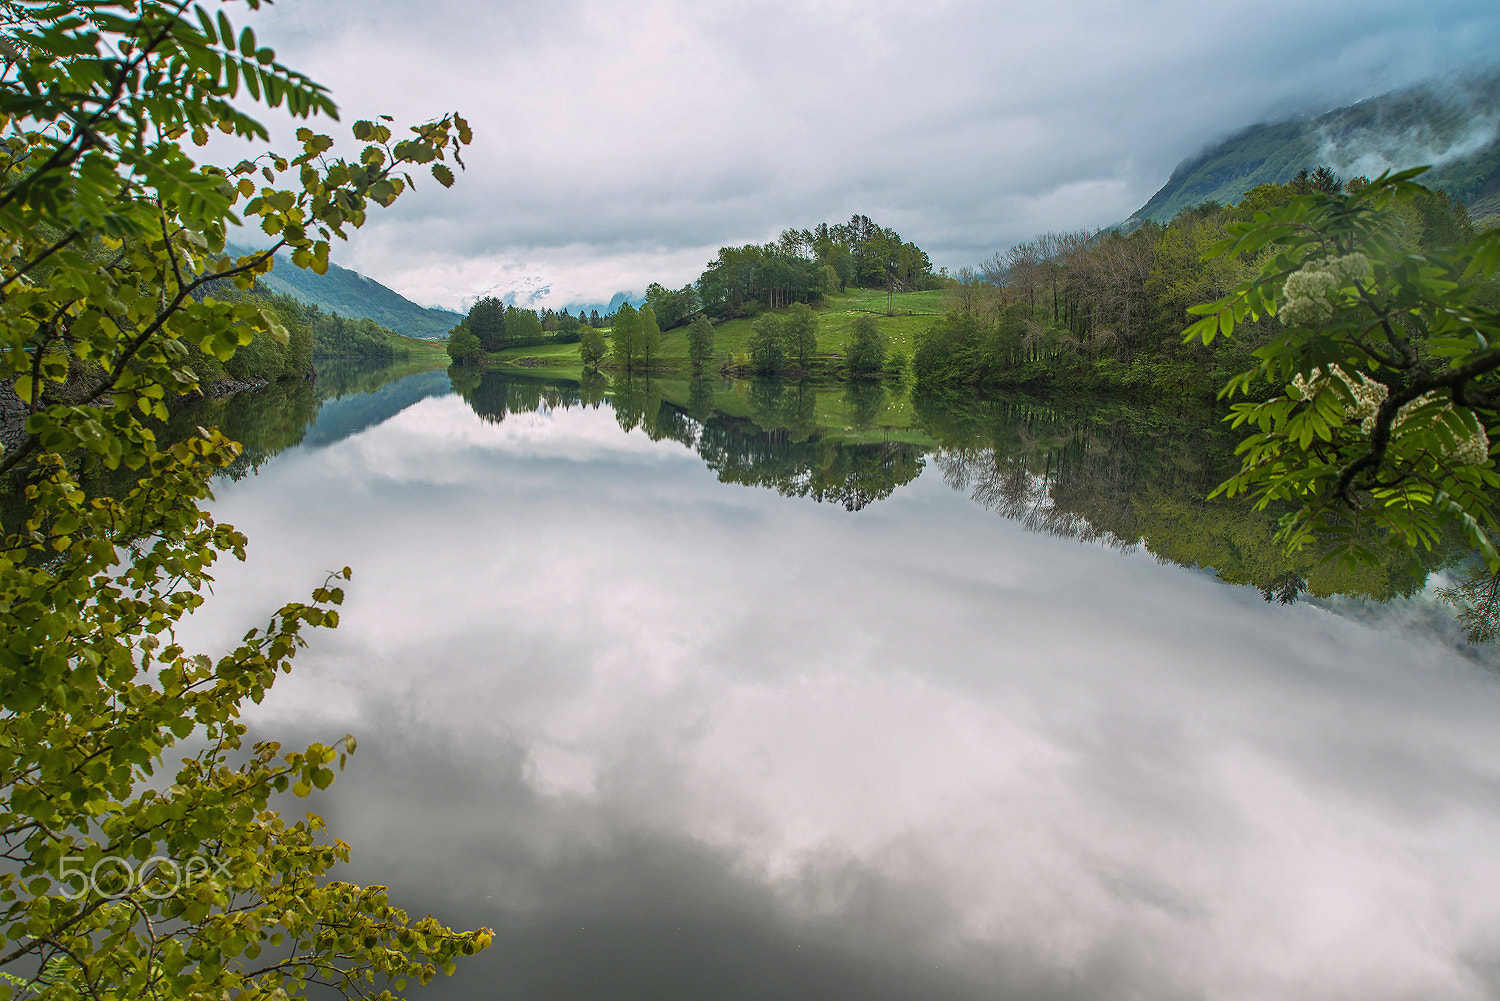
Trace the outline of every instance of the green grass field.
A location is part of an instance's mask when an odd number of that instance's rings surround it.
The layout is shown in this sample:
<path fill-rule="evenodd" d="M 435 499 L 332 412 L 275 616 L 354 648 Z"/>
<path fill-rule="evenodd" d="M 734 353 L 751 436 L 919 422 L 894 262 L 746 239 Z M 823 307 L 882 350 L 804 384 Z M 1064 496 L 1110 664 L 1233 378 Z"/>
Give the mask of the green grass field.
<path fill-rule="evenodd" d="M 818 360 L 813 369 L 829 370 L 842 361 L 847 336 L 857 316 L 874 313 L 892 351 L 900 351 L 910 358 L 914 351 L 916 337 L 944 312 L 947 292 L 939 291 L 900 293 L 890 296 L 879 290 L 854 289 L 846 293 L 829 296 L 825 306 L 815 310 L 818 320 Z M 492 357 L 491 363 L 552 370 L 582 367 L 577 344 L 508 349 Z M 685 326 L 664 333 L 661 352 L 653 361 L 652 369 L 684 374 L 690 369 Z M 753 321 L 741 318 L 720 324 L 715 327 L 715 350 L 734 358 L 748 351 Z M 897 315 L 885 316 L 888 304 Z"/>
<path fill-rule="evenodd" d="M 885 316 L 888 311 L 896 315 L 913 314 L 941 315 L 949 309 L 948 301 L 949 293 L 945 290 L 936 290 L 902 293 L 889 296 L 885 291 L 874 289 L 852 289 L 830 299 L 830 309 L 863 310 Z"/>
<path fill-rule="evenodd" d="M 405 352 L 409 358 L 416 359 L 436 358 L 447 359 L 445 340 L 419 338 L 393 333 L 390 339 L 394 348 L 398 353 Z"/>

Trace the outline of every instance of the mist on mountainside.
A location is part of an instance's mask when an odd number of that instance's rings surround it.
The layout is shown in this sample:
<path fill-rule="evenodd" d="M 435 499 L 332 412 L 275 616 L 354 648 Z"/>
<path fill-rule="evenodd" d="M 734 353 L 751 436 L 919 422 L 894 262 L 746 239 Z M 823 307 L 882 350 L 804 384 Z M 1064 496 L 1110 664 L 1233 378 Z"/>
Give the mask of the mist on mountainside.
<path fill-rule="evenodd" d="M 1422 177 L 1423 184 L 1445 190 L 1480 216 L 1500 211 L 1500 68 L 1451 80 L 1433 81 L 1382 95 L 1311 118 L 1253 125 L 1233 134 L 1180 164 L 1167 182 L 1131 219 L 1165 222 L 1183 208 L 1206 201 L 1231 202 L 1250 189 L 1263 183 L 1285 183 L 1301 169 L 1327 165 L 1345 178 L 1425 165 L 1435 168 Z"/>

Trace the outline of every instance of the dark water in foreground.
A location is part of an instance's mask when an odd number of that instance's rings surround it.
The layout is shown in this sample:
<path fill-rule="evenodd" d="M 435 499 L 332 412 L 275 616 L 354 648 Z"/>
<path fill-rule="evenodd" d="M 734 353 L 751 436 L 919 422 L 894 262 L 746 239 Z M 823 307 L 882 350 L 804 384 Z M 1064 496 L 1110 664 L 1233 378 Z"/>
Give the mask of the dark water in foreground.
<path fill-rule="evenodd" d="M 1500 675 L 1463 647 L 1449 616 L 1422 591 L 1425 569 L 1399 562 L 1343 578 L 1277 556 L 1261 523 L 1201 506 L 1224 446 L 1198 422 L 1140 415 L 1075 417 L 1043 405 L 924 406 L 929 445 L 853 417 L 844 440 L 818 430 L 826 403 L 768 390 L 726 415 L 664 390 L 621 391 L 618 410 L 589 390 L 503 379 L 452 393 L 440 372 L 325 401 L 314 425 L 262 450 L 258 472 L 220 486 L 215 512 L 250 535 L 250 562 L 223 570 L 187 641 L 216 648 L 347 562 L 357 571 L 339 630 L 316 639 L 250 720 L 255 735 L 293 743 L 354 732 L 361 740 L 349 772 L 312 805 L 355 850 L 348 879 L 389 883 L 411 910 L 497 930 L 495 947 L 416 997 L 537 999 L 1482 998 L 1500 996 Z M 1397 599 L 1383 606 L 1331 595 L 1339 590 Z"/>

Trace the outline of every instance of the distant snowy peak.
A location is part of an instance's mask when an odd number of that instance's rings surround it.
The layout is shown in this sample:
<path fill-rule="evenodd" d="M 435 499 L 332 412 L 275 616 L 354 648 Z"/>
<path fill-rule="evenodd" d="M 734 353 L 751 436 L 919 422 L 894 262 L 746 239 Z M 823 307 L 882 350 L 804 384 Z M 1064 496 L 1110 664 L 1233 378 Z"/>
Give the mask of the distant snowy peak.
<path fill-rule="evenodd" d="M 461 299 L 463 311 L 467 312 L 475 302 L 487 297 L 492 297 L 509 306 L 537 311 L 547 308 L 550 304 L 543 302 L 552 293 L 550 280 L 542 276 L 528 275 L 518 279 L 495 284 Z"/>
<path fill-rule="evenodd" d="M 462 312 L 467 313 L 474 303 L 486 297 L 496 298 L 505 305 L 540 312 L 549 308 L 560 312 L 565 308 L 579 315 L 586 315 L 593 310 L 606 315 L 613 313 L 622 303 L 629 302 L 638 308 L 644 301 L 644 296 L 623 291 L 618 292 L 606 303 L 571 301 L 557 301 L 553 296 L 551 280 L 538 274 L 496 283 L 461 298 Z"/>

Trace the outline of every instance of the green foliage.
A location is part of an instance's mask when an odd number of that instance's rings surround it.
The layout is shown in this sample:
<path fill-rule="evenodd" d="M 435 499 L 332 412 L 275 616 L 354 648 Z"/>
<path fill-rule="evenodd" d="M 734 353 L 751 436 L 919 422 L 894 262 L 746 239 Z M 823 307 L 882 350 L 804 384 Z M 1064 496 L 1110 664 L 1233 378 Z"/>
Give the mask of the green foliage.
<path fill-rule="evenodd" d="M 896 231 L 878 226 L 866 216 L 856 214 L 846 225 L 821 224 L 813 230 L 785 230 L 776 243 L 722 248 L 697 282 L 697 297 L 703 309 L 716 318 L 752 316 L 759 305 L 772 308 L 815 301 L 853 284 L 897 291 L 941 288 L 941 282 L 933 273 L 928 255 L 914 244 L 904 241 Z"/>
<path fill-rule="evenodd" d="M 522 309 L 514 306 L 507 306 L 505 310 L 504 338 L 505 346 L 529 346 L 545 343 L 545 335 L 541 320 L 534 311 Z"/>
<path fill-rule="evenodd" d="M 354 136 L 367 144 L 356 162 L 328 156 L 333 140 L 302 127 L 295 156 L 268 155 L 226 170 L 195 164 L 182 140 L 202 145 L 212 129 L 259 142 L 267 130 L 234 103 L 241 95 L 301 118 L 336 112 L 324 89 L 279 63 L 248 26 L 235 33 L 226 9 L 101 0 L 80 13 L 67 6 L 12 2 L 7 70 L 0 80 L 0 241 L 0 374 L 28 409 L 24 438 L 0 460 L 24 503 L 8 514 L 0 541 L 0 790 L 9 865 L 0 878 L 0 972 L 49 970 L 51 995 L 99 999 L 267 997 L 320 983 L 367 997 L 427 979 L 489 943 L 489 932 L 454 933 L 428 917 L 414 922 L 377 887 L 360 888 L 331 877 L 350 849 L 324 839 L 319 818 L 290 822 L 268 807 L 273 793 L 323 790 L 355 746 L 353 737 L 284 754 L 273 742 L 242 749 L 241 706 L 260 700 L 303 643 L 302 629 L 336 626 L 346 569 L 313 591 L 311 602 L 290 602 L 222 658 L 187 651 L 174 638 L 182 618 L 201 605 L 219 555 L 244 556 L 245 538 L 201 509 L 211 475 L 235 463 L 241 448 L 213 429 L 160 445 L 154 428 L 168 417 L 166 400 L 197 391 L 213 365 L 228 366 L 260 337 L 289 346 L 283 364 L 302 364 L 310 345 L 293 340 L 280 307 L 254 295 L 215 296 L 215 281 L 249 294 L 272 253 L 223 257 L 225 228 L 236 215 L 257 225 L 301 267 L 326 270 L 329 241 L 364 223 L 369 204 L 388 205 L 412 184 L 409 171 L 426 164 L 443 183 L 470 130 L 457 115 L 416 127 L 401 140 L 384 121 L 355 123 Z M 92 495 L 80 481 L 101 471 L 132 473 L 121 491 Z M 163 774 L 168 748 L 195 733 L 204 749 Z M 128 867 L 136 878 L 101 886 L 101 875 Z"/>
<path fill-rule="evenodd" d="M 204 385 L 209 386 L 228 380 L 248 381 L 305 378 L 312 374 L 312 358 L 316 351 L 316 335 L 303 314 L 303 307 L 289 298 L 268 293 L 258 285 L 248 292 L 235 288 L 232 282 L 218 281 L 206 287 L 204 293 L 224 302 L 252 301 L 280 323 L 287 335 L 285 339 L 266 331 L 252 331 L 252 340 L 240 346 L 231 359 L 224 361 L 207 355 L 197 361 L 197 374 Z"/>
<path fill-rule="evenodd" d="M 802 303 L 796 303 L 791 307 L 784 325 L 783 332 L 788 355 L 800 367 L 805 370 L 810 368 L 817 353 L 817 319 L 810 307 Z"/>
<path fill-rule="evenodd" d="M 446 347 L 447 354 L 454 363 L 466 365 L 482 364 L 487 356 L 480 340 L 468 326 L 461 324 L 449 337 Z"/>
<path fill-rule="evenodd" d="M 645 305 L 639 311 L 639 324 L 641 353 L 646 367 L 650 367 L 654 357 L 660 353 L 662 338 L 661 328 L 658 324 L 654 309 L 649 305 Z"/>
<path fill-rule="evenodd" d="M 868 315 L 861 315 L 854 323 L 845 354 L 845 365 L 852 375 L 871 375 L 879 372 L 884 365 L 887 347 L 885 338 L 876 319 Z"/>
<path fill-rule="evenodd" d="M 494 354 L 511 348 L 532 347 L 548 344 L 577 343 L 580 338 L 578 320 L 565 313 L 560 316 L 547 309 L 545 316 L 539 316 L 533 311 L 505 305 L 495 297 L 483 297 L 475 302 L 468 313 L 450 333 L 456 333 L 460 327 L 470 330 L 485 353 Z"/>
<path fill-rule="evenodd" d="M 1233 404 L 1232 424 L 1255 430 L 1240 446 L 1241 470 L 1219 487 L 1218 493 L 1252 496 L 1260 507 L 1284 503 L 1292 509 L 1281 518 L 1280 536 L 1292 549 L 1332 540 L 1335 554 L 1350 559 L 1373 561 L 1385 545 L 1430 548 L 1448 525 L 1458 526 L 1494 572 L 1500 565 L 1490 534 L 1497 529 L 1493 493 L 1500 482 L 1490 455 L 1490 430 L 1496 430 L 1500 316 L 1479 294 L 1500 268 L 1500 231 L 1422 254 L 1403 247 L 1403 207 L 1432 194 L 1413 180 L 1422 168 L 1380 178 L 1348 195 L 1313 191 L 1249 222 L 1233 224 L 1215 253 L 1226 258 L 1270 252 L 1256 274 L 1213 303 L 1192 309 L 1203 317 L 1186 332 L 1206 343 L 1234 335 L 1239 324 L 1273 314 L 1286 329 L 1255 352 L 1255 362 L 1224 387 L 1230 398 L 1265 383 L 1273 394 L 1269 399 Z"/>
<path fill-rule="evenodd" d="M 749 345 L 749 365 L 754 372 L 762 374 L 772 374 L 784 367 L 786 357 L 784 329 L 781 317 L 768 312 L 755 321 Z"/>
<path fill-rule="evenodd" d="M 612 349 L 616 363 L 628 372 L 639 363 L 642 353 L 642 338 L 640 317 L 635 308 L 626 301 L 616 312 L 611 333 Z"/>
<path fill-rule="evenodd" d="M 967 385 L 986 392 L 999 387 L 1122 392 L 1145 398 L 1213 398 L 1225 381 L 1254 362 L 1255 352 L 1278 336 L 1279 324 L 1268 314 L 1240 324 L 1233 339 L 1183 340 L 1182 333 L 1196 317 L 1189 308 L 1218 298 L 1255 274 L 1274 253 L 1269 244 L 1240 257 L 1212 253 L 1228 236 L 1230 226 L 1251 221 L 1259 212 L 1277 212 L 1297 197 L 1291 185 L 1263 185 L 1235 206 L 1199 205 L 1184 209 L 1167 227 L 1148 223 L 1130 232 L 1047 234 L 1013 247 L 983 264 L 984 281 L 954 295 L 961 321 L 949 317 L 932 325 L 918 353 L 916 374 L 931 385 Z M 1390 238 L 1406 251 L 1435 251 L 1473 234 L 1472 225 L 1458 203 L 1440 194 L 1421 194 L 1391 207 Z M 1308 172 L 1305 188 L 1315 190 L 1314 180 L 1333 190 L 1339 180 L 1326 172 Z M 1350 190 L 1361 190 L 1367 180 L 1350 180 Z"/>
<path fill-rule="evenodd" d="M 484 351 L 497 351 L 506 346 L 506 314 L 504 305 L 493 297 L 483 297 L 473 304 L 466 318 L 466 326 Z"/>
<path fill-rule="evenodd" d="M 273 294 L 265 297 L 258 281 L 256 294 L 262 295 L 271 310 L 280 318 L 295 340 L 299 330 L 305 330 L 310 338 L 311 356 L 321 358 L 360 358 L 373 361 L 390 361 L 400 354 L 410 353 L 410 343 L 396 333 L 367 318 L 349 318 L 333 313 L 325 312 L 318 306 L 304 304 L 288 296 Z M 295 370 L 289 365 L 289 372 Z"/>
<path fill-rule="evenodd" d="M 695 370 L 699 370 L 713 358 L 715 353 L 715 333 L 712 323 L 706 315 L 699 313 L 693 320 L 687 332 L 689 359 Z"/>
<path fill-rule="evenodd" d="M 591 327 L 581 327 L 580 356 L 583 364 L 590 368 L 597 369 L 599 364 L 605 356 L 607 350 L 605 341 L 601 332 Z"/>
<path fill-rule="evenodd" d="M 699 310 L 699 296 L 694 286 L 688 285 L 674 292 L 657 283 L 652 283 L 648 288 L 645 295 L 645 305 L 652 309 L 662 330 L 670 330 L 687 322 Z"/>

